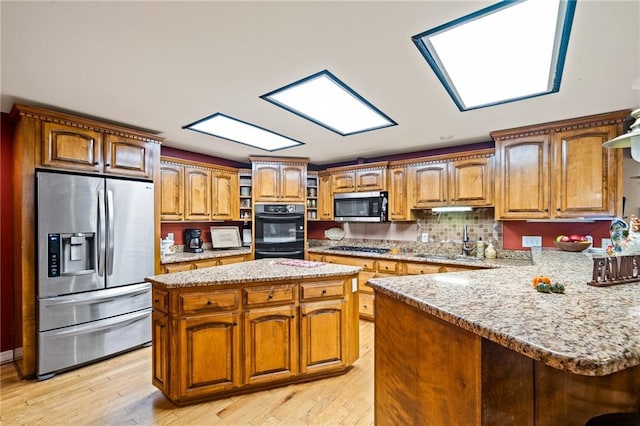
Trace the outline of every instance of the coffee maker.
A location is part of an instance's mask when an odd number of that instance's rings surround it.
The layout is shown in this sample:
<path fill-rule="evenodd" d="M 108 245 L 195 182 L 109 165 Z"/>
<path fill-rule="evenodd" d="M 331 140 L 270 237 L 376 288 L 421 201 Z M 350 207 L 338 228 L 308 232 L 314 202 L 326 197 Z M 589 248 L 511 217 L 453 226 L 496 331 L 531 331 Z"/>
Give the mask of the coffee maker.
<path fill-rule="evenodd" d="M 202 247 L 203 242 L 201 238 L 201 229 L 187 229 L 184 231 L 185 251 L 195 253 L 200 253 L 204 251 Z"/>

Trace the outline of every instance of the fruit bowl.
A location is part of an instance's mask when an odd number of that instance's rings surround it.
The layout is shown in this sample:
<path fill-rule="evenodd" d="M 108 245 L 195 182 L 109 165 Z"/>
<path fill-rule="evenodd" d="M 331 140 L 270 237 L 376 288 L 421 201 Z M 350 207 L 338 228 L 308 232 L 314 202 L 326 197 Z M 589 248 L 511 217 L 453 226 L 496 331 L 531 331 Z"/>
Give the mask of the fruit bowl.
<path fill-rule="evenodd" d="M 563 251 L 576 252 L 582 251 L 590 247 L 591 243 L 590 241 L 584 241 L 566 242 L 556 241 L 554 243 L 556 247 Z"/>

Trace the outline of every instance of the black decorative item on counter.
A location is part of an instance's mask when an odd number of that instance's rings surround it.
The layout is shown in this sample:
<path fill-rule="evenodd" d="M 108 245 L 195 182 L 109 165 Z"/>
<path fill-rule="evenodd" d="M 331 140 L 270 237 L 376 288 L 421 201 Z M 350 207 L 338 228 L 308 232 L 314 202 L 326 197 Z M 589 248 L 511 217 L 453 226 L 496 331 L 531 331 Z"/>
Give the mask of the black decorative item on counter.
<path fill-rule="evenodd" d="M 201 229 L 187 229 L 184 231 L 185 251 L 195 253 L 201 253 L 204 251 L 202 247 L 203 242 L 201 238 Z"/>

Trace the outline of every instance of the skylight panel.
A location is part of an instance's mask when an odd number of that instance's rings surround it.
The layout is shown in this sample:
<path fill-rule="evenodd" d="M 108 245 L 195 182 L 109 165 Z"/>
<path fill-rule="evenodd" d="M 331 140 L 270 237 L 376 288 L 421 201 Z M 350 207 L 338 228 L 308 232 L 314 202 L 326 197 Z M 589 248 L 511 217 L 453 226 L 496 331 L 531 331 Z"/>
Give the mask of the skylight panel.
<path fill-rule="evenodd" d="M 462 111 L 525 99 L 555 92 L 559 89 L 575 6 L 575 0 L 564 1 L 552 0 L 523 0 L 502 2 L 417 35 L 412 39 L 458 107 Z"/>
<path fill-rule="evenodd" d="M 261 98 L 337 133 L 343 136 L 389 127 L 398 124 L 391 119 L 328 71 L 325 70 L 300 80 L 261 96 Z"/>
<path fill-rule="evenodd" d="M 257 126 L 220 113 L 216 113 L 183 127 L 195 131 L 268 151 L 275 151 L 303 144 L 303 143 Z"/>

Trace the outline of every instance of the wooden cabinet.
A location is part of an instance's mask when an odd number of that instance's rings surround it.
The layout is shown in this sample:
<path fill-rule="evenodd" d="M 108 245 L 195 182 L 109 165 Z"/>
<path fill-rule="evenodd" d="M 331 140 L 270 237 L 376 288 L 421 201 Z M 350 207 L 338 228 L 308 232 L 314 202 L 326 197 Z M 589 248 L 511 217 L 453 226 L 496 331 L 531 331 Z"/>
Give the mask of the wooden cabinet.
<path fill-rule="evenodd" d="M 496 184 L 496 219 L 543 219 L 589 217 L 611 217 L 621 213 L 621 150 L 603 148 L 602 144 L 622 132 L 622 122 L 628 114 L 628 110 L 611 113 L 491 133 L 496 142 L 496 168 L 498 178 Z"/>
<path fill-rule="evenodd" d="M 153 179 L 154 147 L 154 142 L 120 134 L 102 132 L 72 123 L 66 124 L 58 122 L 43 122 L 43 129 L 41 166 L 58 168 L 84 172 L 103 173 L 147 179 Z"/>
<path fill-rule="evenodd" d="M 408 188 L 410 188 L 409 197 L 410 207 L 421 208 L 428 208 L 446 206 L 489 206 L 493 204 L 492 156 L 493 149 L 453 154 L 434 157 L 426 157 L 409 165 Z"/>
<path fill-rule="evenodd" d="M 184 166 L 179 164 L 170 163 L 166 162 L 162 162 L 160 166 L 160 183 L 161 189 L 160 220 L 177 221 L 181 221 L 184 217 Z"/>
<path fill-rule="evenodd" d="M 241 216 L 239 209 L 239 184 L 238 169 L 222 166 L 163 157 L 161 165 L 161 198 L 160 208 L 162 221 L 182 221 L 239 220 Z M 243 204 L 251 211 L 251 191 Z"/>
<path fill-rule="evenodd" d="M 396 167 L 389 166 L 389 219 L 395 221 L 411 220 L 411 214 L 408 197 L 408 188 L 407 167 L 403 165 Z"/>
<path fill-rule="evenodd" d="M 387 180 L 387 172 L 386 168 L 389 162 L 382 162 L 370 163 L 354 166 L 345 166 L 327 169 L 331 176 L 332 188 L 332 193 L 356 192 L 379 191 L 386 190 Z"/>
<path fill-rule="evenodd" d="M 171 400 L 179 404 L 229 396 L 234 394 L 344 373 L 358 357 L 357 294 L 352 292 L 353 274 L 333 277 L 246 283 L 233 285 L 166 288 L 157 285 L 153 286 L 153 383 Z"/>
<path fill-rule="evenodd" d="M 190 270 L 223 265 L 242 262 L 250 260 L 251 256 L 247 253 L 242 255 L 235 255 L 192 261 L 171 263 L 163 264 L 163 273 L 169 273 L 186 271 Z"/>
<path fill-rule="evenodd" d="M 305 203 L 306 199 L 305 194 L 306 174 L 306 170 L 308 159 L 295 159 L 260 157 L 249 157 L 252 162 L 253 180 L 254 202 L 276 202 Z"/>
<path fill-rule="evenodd" d="M 331 190 L 331 175 L 327 172 L 321 172 L 318 174 L 319 180 L 319 190 L 318 211 L 318 215 L 320 220 L 333 220 L 333 196 Z"/>
<path fill-rule="evenodd" d="M 213 169 L 212 174 L 211 220 L 233 220 L 237 218 L 236 213 L 238 210 L 238 174 L 233 172 Z"/>
<path fill-rule="evenodd" d="M 211 215 L 211 170 L 195 167 L 185 167 L 184 173 L 185 177 L 184 189 L 185 193 L 185 212 L 184 216 L 185 220 L 208 221 Z"/>

